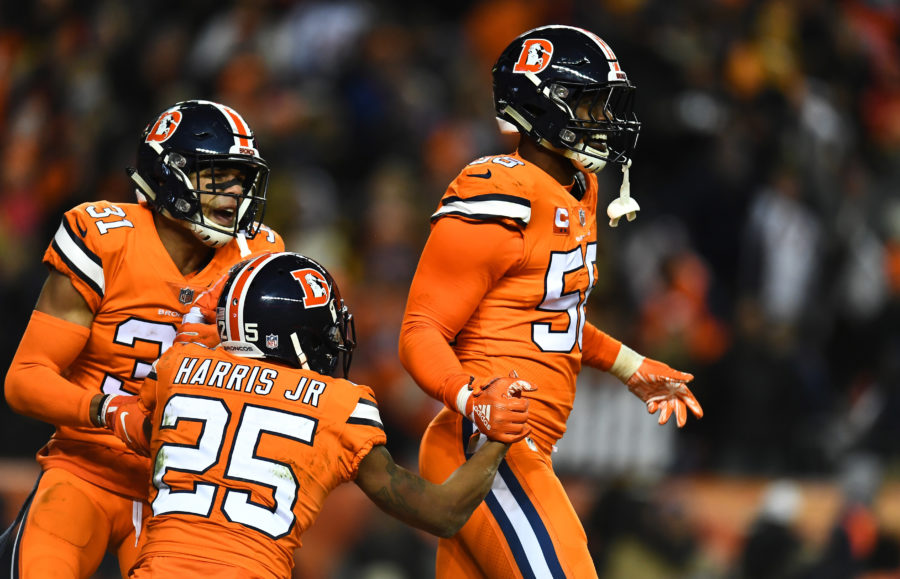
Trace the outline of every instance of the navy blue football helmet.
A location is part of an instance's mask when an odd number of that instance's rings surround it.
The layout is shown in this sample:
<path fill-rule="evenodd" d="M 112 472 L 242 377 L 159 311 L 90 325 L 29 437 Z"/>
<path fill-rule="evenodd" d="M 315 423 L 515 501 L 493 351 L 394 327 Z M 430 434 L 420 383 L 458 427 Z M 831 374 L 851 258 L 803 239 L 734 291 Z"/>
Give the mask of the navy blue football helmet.
<path fill-rule="evenodd" d="M 217 320 L 222 347 L 236 355 L 271 359 L 292 367 L 301 368 L 332 376 L 339 367 L 343 377 L 347 377 L 356 342 L 354 321 L 340 294 L 337 284 L 327 270 L 316 261 L 297 253 L 281 252 L 267 254 L 242 262 L 231 269 L 218 303 Z"/>
<path fill-rule="evenodd" d="M 559 152 L 587 171 L 598 172 L 608 164 L 627 165 L 638 138 L 641 125 L 633 111 L 634 87 L 623 70 L 611 47 L 595 34 L 579 28 L 559 25 L 551 25 L 533 29 L 517 37 L 501 54 L 492 70 L 495 108 L 498 118 L 512 124 L 520 132 L 530 136 L 543 146 Z"/>
<path fill-rule="evenodd" d="M 138 147 L 137 168 L 128 168 L 128 174 L 136 184 L 139 201 L 148 203 L 160 213 L 181 221 L 204 243 L 213 247 L 223 246 L 239 234 L 251 239 L 258 231 L 264 212 L 269 170 L 268 165 L 258 152 L 255 136 L 246 121 L 230 107 L 210 101 L 192 100 L 178 103 L 163 112 L 145 128 Z M 215 194 L 238 197 L 231 225 L 225 226 L 208 219 L 202 211 L 200 194 L 211 192 L 199 190 L 198 173 L 209 168 L 213 177 L 212 190 Z M 243 193 L 237 196 L 223 192 L 228 183 L 220 183 L 217 192 L 216 173 L 226 169 L 237 169 Z"/>

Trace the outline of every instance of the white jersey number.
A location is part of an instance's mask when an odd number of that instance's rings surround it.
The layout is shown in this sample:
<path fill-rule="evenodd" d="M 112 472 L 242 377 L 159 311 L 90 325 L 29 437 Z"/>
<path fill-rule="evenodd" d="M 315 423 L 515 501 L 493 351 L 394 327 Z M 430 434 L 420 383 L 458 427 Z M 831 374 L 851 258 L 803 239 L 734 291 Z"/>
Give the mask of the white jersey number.
<path fill-rule="evenodd" d="M 595 281 L 594 266 L 597 256 L 597 243 L 589 243 L 583 250 L 579 247 L 566 252 L 552 253 L 549 266 L 545 276 L 545 297 L 538 307 L 538 311 L 566 312 L 569 320 L 565 330 L 553 330 L 550 323 L 536 322 L 532 324 L 532 340 L 542 351 L 559 352 L 570 352 L 577 345 L 581 348 L 585 316 L 585 304 Z M 566 276 L 586 267 L 589 279 L 589 285 L 583 292 L 579 289 L 564 294 Z"/>
<path fill-rule="evenodd" d="M 126 215 L 125 211 L 115 205 L 111 205 L 99 211 L 95 206 L 91 205 L 86 208 L 88 215 L 96 219 L 95 223 L 101 235 L 105 235 L 109 230 L 124 227 L 134 227 L 132 222 L 124 218 Z M 118 217 L 123 218 L 107 221 L 100 221 L 101 218 Z"/>
<path fill-rule="evenodd" d="M 237 425 L 232 447 L 228 451 L 227 465 L 224 474 L 225 479 L 252 483 L 270 489 L 274 500 L 274 508 L 252 502 L 250 492 L 225 487 L 221 510 L 227 519 L 256 530 L 275 540 L 290 533 L 296 519 L 292 510 L 298 492 L 298 481 L 287 464 L 256 456 L 256 448 L 263 433 L 311 445 L 317 424 L 316 420 L 307 416 L 246 404 Z M 199 477 L 219 462 L 230 417 L 230 411 L 221 399 L 174 394 L 164 408 L 161 429 L 175 428 L 180 420 L 202 422 L 201 432 L 195 446 L 166 443 L 160 446 L 154 462 L 153 484 L 159 492 L 152 502 L 153 514 L 186 513 L 206 517 L 210 516 L 219 484 L 196 482 L 190 490 L 173 490 L 165 481 L 165 475 L 171 471 L 195 474 Z"/>
<path fill-rule="evenodd" d="M 149 360 L 156 359 L 172 345 L 176 336 L 176 325 L 169 323 L 160 323 L 133 317 L 117 325 L 113 343 L 130 348 L 134 348 L 137 342 L 141 342 L 158 345 L 158 349 L 155 356 Z M 108 373 L 104 378 L 101 389 L 104 394 L 134 394 L 123 389 L 124 381 Z M 130 378 L 139 380 L 147 376 L 151 367 L 151 363 L 137 358 L 134 364 Z"/>

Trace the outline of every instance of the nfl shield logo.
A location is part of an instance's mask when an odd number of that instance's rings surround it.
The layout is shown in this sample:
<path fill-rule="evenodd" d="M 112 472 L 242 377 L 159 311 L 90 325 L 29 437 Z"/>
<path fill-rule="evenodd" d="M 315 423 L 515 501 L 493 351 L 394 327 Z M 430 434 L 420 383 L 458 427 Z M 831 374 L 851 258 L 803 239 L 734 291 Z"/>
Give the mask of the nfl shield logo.
<path fill-rule="evenodd" d="M 181 288 L 179 295 L 179 300 L 181 304 L 187 305 L 193 302 L 194 296 L 194 290 L 189 288 Z"/>
<path fill-rule="evenodd" d="M 278 336 L 274 334 L 266 335 L 266 347 L 270 349 L 276 349 L 278 346 Z"/>
<path fill-rule="evenodd" d="M 584 209 L 579 209 L 578 212 L 580 226 L 584 226 L 586 222 L 586 215 Z"/>

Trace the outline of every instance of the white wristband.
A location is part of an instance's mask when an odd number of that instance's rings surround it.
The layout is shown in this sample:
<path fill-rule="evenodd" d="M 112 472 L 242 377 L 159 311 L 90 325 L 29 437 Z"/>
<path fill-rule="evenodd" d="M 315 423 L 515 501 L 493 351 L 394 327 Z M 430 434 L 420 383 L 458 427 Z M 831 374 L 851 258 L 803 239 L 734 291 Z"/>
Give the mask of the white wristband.
<path fill-rule="evenodd" d="M 188 312 L 183 316 L 182 321 L 183 324 L 190 324 L 205 323 L 205 319 L 199 307 L 197 306 L 192 306 Z"/>
<path fill-rule="evenodd" d="M 98 412 L 98 421 L 102 427 L 106 427 L 106 415 L 110 402 L 117 396 L 113 395 L 105 395 L 101 402 Z"/>
<path fill-rule="evenodd" d="M 467 403 L 472 393 L 472 391 L 469 386 L 470 382 L 468 382 L 462 386 L 458 392 L 456 398 L 456 406 L 461 415 L 468 416 L 466 412 Z"/>
<path fill-rule="evenodd" d="M 618 378 L 624 383 L 628 381 L 641 365 L 646 357 L 639 354 L 624 344 L 622 344 L 615 360 L 609 372 Z"/>

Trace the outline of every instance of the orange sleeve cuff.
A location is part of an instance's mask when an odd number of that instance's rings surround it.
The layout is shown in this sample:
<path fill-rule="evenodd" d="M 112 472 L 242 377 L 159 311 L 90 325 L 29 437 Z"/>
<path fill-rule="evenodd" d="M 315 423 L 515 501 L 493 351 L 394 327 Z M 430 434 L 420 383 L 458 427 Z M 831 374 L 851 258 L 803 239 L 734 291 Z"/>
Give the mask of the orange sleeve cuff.
<path fill-rule="evenodd" d="M 8 404 L 17 413 L 56 425 L 93 427 L 89 414 L 91 398 L 100 392 L 88 390 L 65 379 L 61 374 L 78 356 L 89 338 L 90 330 L 83 326 L 57 318 L 45 313 L 34 310 L 6 376 L 5 383 L 5 396 Z"/>
<path fill-rule="evenodd" d="M 608 372 L 613 365 L 621 348 L 622 343 L 614 338 L 603 332 L 590 323 L 586 323 L 583 335 L 583 342 L 582 363 L 589 366 Z"/>

